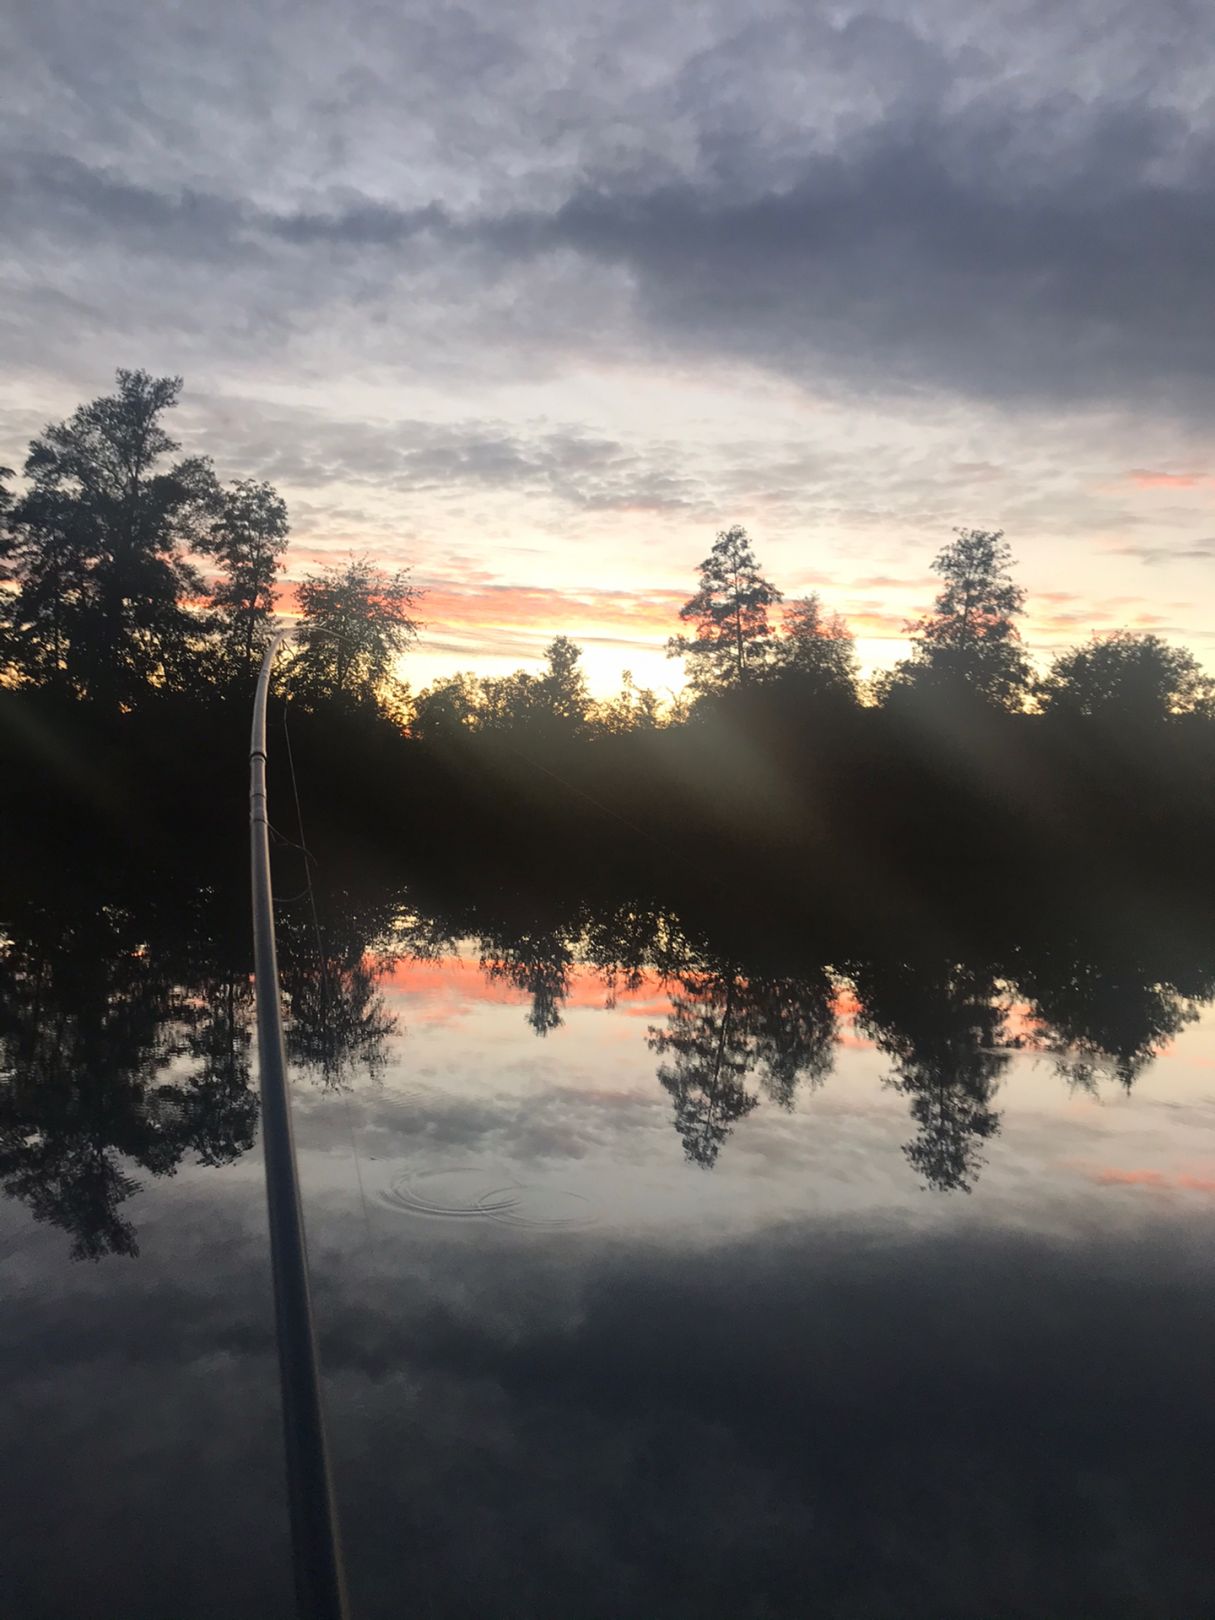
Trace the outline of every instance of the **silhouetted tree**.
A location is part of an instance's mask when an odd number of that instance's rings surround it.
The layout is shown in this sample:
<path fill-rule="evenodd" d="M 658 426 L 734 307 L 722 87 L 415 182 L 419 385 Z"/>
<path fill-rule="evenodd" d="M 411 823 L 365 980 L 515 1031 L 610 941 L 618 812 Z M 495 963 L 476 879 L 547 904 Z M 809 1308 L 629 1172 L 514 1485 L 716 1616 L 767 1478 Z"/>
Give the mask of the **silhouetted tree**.
<path fill-rule="evenodd" d="M 580 667 L 581 649 L 567 636 L 558 634 L 545 650 L 547 668 L 537 684 L 540 710 L 546 728 L 552 735 L 572 739 L 585 734 L 591 702 L 584 674 Z"/>
<path fill-rule="evenodd" d="M 1024 591 L 1010 579 L 1011 554 L 1001 531 L 957 529 L 955 540 L 941 551 L 932 567 L 946 582 L 930 614 L 908 625 L 914 651 L 879 687 L 886 698 L 909 686 L 968 691 L 999 707 L 1019 708 L 1028 690 L 1032 672 L 1021 650 L 1016 620 L 1024 610 Z"/>
<path fill-rule="evenodd" d="M 217 560 L 222 572 L 211 588 L 210 598 L 215 614 L 223 675 L 251 684 L 273 631 L 276 583 L 287 544 L 288 518 L 286 505 L 270 484 L 240 479 L 224 492 L 219 513 L 199 543 L 199 551 Z"/>
<path fill-rule="evenodd" d="M 662 723 L 661 703 L 653 689 L 637 686 L 630 670 L 624 670 L 622 674 L 620 691 L 615 698 L 603 701 L 595 706 L 595 722 L 597 729 L 609 735 L 620 735 L 635 731 L 655 731 Z"/>
<path fill-rule="evenodd" d="M 0 584 L 7 584 L 13 577 L 11 561 L 15 545 L 15 539 L 8 521 L 13 498 L 7 482 L 14 476 L 11 468 L 0 466 Z M 0 592 L 0 672 L 10 671 L 13 666 L 13 629 L 7 606 L 7 592 Z"/>
<path fill-rule="evenodd" d="M 502 676 L 457 677 L 451 682 L 436 682 L 415 704 L 415 726 L 420 726 L 419 734 L 452 734 L 453 729 L 528 732 L 551 741 L 571 742 L 588 734 L 593 706 L 580 664 L 581 650 L 569 636 L 559 635 L 545 649 L 546 667 L 540 675 L 521 669 Z"/>
<path fill-rule="evenodd" d="M 291 665 L 293 689 L 312 705 L 338 703 L 348 706 L 371 706 L 383 701 L 396 659 L 417 634 L 418 625 L 412 614 L 422 594 L 409 584 L 405 570 L 388 575 L 361 558 L 307 577 L 297 590 L 302 617 L 297 654 Z"/>
<path fill-rule="evenodd" d="M 11 577 L 10 559 L 14 545 L 14 538 L 9 527 L 9 515 L 13 502 L 13 493 L 8 487 L 8 481 L 14 476 L 11 468 L 0 466 L 0 582 L 7 582 Z"/>
<path fill-rule="evenodd" d="M 117 391 L 79 408 L 67 422 L 49 426 L 31 444 L 24 470 L 30 485 L 11 511 L 8 567 L 17 586 L 4 605 L 10 629 L 8 656 L 17 680 L 58 687 L 109 706 L 131 706 L 150 689 L 189 685 L 203 624 L 186 604 L 202 595 L 201 579 L 185 557 L 196 545 L 217 502 L 217 487 L 208 461 L 196 457 L 159 467 L 179 446 L 163 429 L 161 417 L 178 402 L 181 380 L 119 370 Z"/>
<path fill-rule="evenodd" d="M 843 618 L 837 613 L 826 613 L 817 594 L 812 593 L 789 604 L 784 610 L 782 638 L 776 643 L 774 661 L 776 672 L 795 683 L 798 696 L 808 698 L 828 696 L 856 699 L 859 668 L 854 639 Z"/>
<path fill-rule="evenodd" d="M 482 725 L 484 701 L 481 681 L 472 672 L 461 672 L 449 677 L 441 677 L 413 697 L 409 729 L 414 736 L 430 741 L 447 740 L 472 733 Z"/>
<path fill-rule="evenodd" d="M 480 723 L 483 728 L 494 731 L 524 730 L 531 725 L 540 705 L 540 699 L 538 691 L 539 677 L 528 671 L 520 669 L 501 676 L 485 676 L 480 683 L 481 700 L 479 710 Z"/>
<path fill-rule="evenodd" d="M 186 1050 L 198 1065 L 175 1091 L 172 1100 L 178 1118 L 180 1135 L 195 1153 L 199 1164 L 215 1166 L 231 1163 L 254 1146 L 259 1109 L 251 1072 L 253 985 L 246 973 L 228 972 L 221 977 L 210 977 L 199 984 L 183 1010 Z"/>
<path fill-rule="evenodd" d="M 289 1011 L 285 1032 L 289 1062 L 314 1075 L 329 1090 L 344 1090 L 357 1074 L 379 1075 L 386 1060 L 386 1040 L 397 1030 L 396 1020 L 387 1010 L 379 985 L 388 964 L 359 953 L 339 956 L 327 950 L 323 958 L 298 960 L 281 974 Z"/>
<path fill-rule="evenodd" d="M 1058 656 L 1037 688 L 1042 712 L 1051 717 L 1076 716 L 1101 719 L 1115 725 L 1159 723 L 1180 715 L 1215 717 L 1215 681 L 1203 671 L 1191 653 L 1184 649 L 1173 647 L 1158 636 L 1121 630 L 1094 636 L 1088 644 Z"/>
<path fill-rule="evenodd" d="M 751 681 L 765 669 L 772 658 L 773 640 L 767 611 L 781 600 L 781 593 L 762 576 L 745 529 L 736 526 L 720 531 L 709 555 L 699 566 L 701 581 L 699 591 L 680 608 L 680 619 L 695 626 L 694 636 L 680 635 L 668 640 L 668 657 L 684 656 L 689 684 L 699 693 L 707 694 Z"/>

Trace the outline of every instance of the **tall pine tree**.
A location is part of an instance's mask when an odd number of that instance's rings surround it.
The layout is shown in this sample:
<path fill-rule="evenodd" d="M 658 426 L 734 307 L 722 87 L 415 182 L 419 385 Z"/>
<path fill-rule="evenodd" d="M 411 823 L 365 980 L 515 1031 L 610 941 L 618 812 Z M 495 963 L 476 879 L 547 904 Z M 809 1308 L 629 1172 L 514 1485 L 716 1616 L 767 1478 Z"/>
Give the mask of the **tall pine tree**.
<path fill-rule="evenodd" d="M 1024 611 L 1024 592 L 1010 577 L 1011 552 L 1000 531 L 957 529 L 955 540 L 938 554 L 932 568 L 946 581 L 930 613 L 908 626 L 914 644 L 911 658 L 902 662 L 885 685 L 889 694 L 908 687 L 966 691 L 1002 708 L 1020 708 L 1030 687 L 1031 669 L 1021 649 L 1017 620 Z"/>
<path fill-rule="evenodd" d="M 684 656 L 689 683 L 698 693 L 707 694 L 750 683 L 771 664 L 774 642 L 767 611 L 781 600 L 781 593 L 762 576 L 746 530 L 736 525 L 719 533 L 708 557 L 700 565 L 701 588 L 681 608 L 679 618 L 694 627 L 694 634 L 672 637 L 668 643 L 668 657 Z"/>

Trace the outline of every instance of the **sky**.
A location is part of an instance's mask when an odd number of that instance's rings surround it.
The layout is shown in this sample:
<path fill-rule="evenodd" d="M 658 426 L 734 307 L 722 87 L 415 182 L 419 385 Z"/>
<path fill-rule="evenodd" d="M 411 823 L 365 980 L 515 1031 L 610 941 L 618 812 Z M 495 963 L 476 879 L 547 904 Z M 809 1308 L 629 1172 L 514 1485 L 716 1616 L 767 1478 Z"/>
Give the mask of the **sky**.
<path fill-rule="evenodd" d="M 791 597 L 815 589 L 853 625 L 864 666 L 883 668 L 905 651 L 904 625 L 932 601 L 931 561 L 956 525 L 1004 528 L 1029 597 L 1025 639 L 1040 658 L 1115 626 L 1160 632 L 1215 666 L 1215 185 L 1215 32 L 1208 0 L 906 0 L 854 5 L 717 0 L 669 7 L 636 0 L 304 3 L 11 0 L 0 30 L 0 461 L 19 466 L 30 435 L 110 385 L 118 365 L 185 377 L 174 431 L 225 478 L 269 478 L 289 500 L 292 575 L 356 554 L 414 572 L 426 628 L 403 673 L 416 685 L 461 667 L 496 672 L 534 661 L 557 631 L 580 641 L 593 687 L 612 690 L 623 667 L 660 690 L 681 680 L 662 650 L 718 529 L 744 523 L 769 577 Z"/>

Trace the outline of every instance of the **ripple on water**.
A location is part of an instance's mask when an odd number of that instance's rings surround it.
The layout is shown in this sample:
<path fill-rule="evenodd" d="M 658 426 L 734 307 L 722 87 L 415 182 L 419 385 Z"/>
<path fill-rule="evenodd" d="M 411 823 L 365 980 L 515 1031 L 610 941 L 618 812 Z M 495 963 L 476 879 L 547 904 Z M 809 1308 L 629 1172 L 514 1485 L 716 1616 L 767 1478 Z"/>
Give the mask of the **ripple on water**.
<path fill-rule="evenodd" d="M 590 1201 L 578 1193 L 541 1183 L 523 1183 L 493 1175 L 477 1167 L 455 1167 L 408 1172 L 397 1177 L 381 1197 L 389 1207 L 405 1213 L 452 1219 L 486 1219 L 517 1228 L 535 1230 L 572 1228 L 589 1224 L 595 1219 Z"/>

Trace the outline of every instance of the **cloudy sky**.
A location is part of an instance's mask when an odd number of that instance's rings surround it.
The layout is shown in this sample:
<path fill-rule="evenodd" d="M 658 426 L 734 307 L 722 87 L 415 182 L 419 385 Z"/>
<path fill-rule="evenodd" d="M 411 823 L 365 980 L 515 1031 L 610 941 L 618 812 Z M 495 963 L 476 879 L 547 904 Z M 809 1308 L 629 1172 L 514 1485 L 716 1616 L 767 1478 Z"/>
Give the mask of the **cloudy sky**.
<path fill-rule="evenodd" d="M 161 4 L 116 0 L 15 0 L 0 38 L 0 460 L 19 464 L 30 433 L 108 385 L 118 364 L 185 376 L 178 432 L 226 477 L 268 477 L 289 498 L 294 571 L 356 551 L 411 568 L 429 592 L 413 680 L 456 667 L 513 668 L 561 629 L 583 641 L 595 685 L 610 686 L 622 665 L 660 686 L 679 680 L 661 647 L 718 527 L 744 522 L 771 577 L 790 595 L 814 588 L 852 621 L 869 667 L 898 656 L 902 624 L 931 598 L 930 560 L 956 524 L 1005 527 L 1031 598 L 1027 637 L 1042 652 L 1117 625 L 1160 630 L 1215 664 L 1215 281 L 1215 36 L 1208 0 L 888 0 L 856 6 L 721 0 L 671 7 L 630 0 Z"/>

